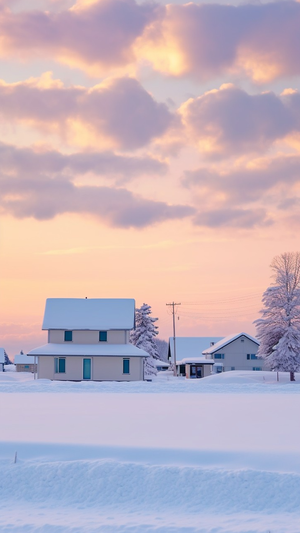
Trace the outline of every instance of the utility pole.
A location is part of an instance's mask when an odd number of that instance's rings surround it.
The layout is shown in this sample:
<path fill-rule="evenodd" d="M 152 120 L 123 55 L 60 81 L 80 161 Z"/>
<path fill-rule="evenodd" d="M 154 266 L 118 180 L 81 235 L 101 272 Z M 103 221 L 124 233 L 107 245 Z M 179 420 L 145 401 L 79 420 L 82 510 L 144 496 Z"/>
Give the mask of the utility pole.
<path fill-rule="evenodd" d="M 175 322 L 175 306 L 181 305 L 181 303 L 177 303 L 173 302 L 172 303 L 168 303 L 165 305 L 173 307 L 172 308 L 173 322 L 173 334 L 174 352 L 174 376 L 177 376 L 176 361 L 176 341 Z"/>

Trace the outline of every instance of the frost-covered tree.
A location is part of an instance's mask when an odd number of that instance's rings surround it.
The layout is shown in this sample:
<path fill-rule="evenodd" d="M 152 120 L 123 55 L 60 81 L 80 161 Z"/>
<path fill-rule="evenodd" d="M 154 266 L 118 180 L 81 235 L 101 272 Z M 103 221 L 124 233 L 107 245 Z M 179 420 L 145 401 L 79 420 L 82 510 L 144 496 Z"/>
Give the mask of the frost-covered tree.
<path fill-rule="evenodd" d="M 144 371 L 145 376 L 149 376 L 156 375 L 157 371 L 154 363 L 154 359 L 159 359 L 159 354 L 155 339 L 158 333 L 158 329 L 155 323 L 158 319 L 151 317 L 151 306 L 144 303 L 141 307 L 136 309 L 135 319 L 136 325 L 130 336 L 130 342 L 136 346 L 146 351 L 151 357 L 145 358 Z"/>
<path fill-rule="evenodd" d="M 258 350 L 257 355 L 265 359 L 267 366 L 273 370 L 290 372 L 290 380 L 294 381 L 294 373 L 300 370 L 300 252 L 294 253 L 284 253 L 274 258 L 271 264 L 275 281 L 273 285 L 267 289 L 263 295 L 263 299 L 264 309 L 261 311 L 262 317 L 255 321 L 257 332 L 257 337 L 260 341 L 260 345 Z"/>

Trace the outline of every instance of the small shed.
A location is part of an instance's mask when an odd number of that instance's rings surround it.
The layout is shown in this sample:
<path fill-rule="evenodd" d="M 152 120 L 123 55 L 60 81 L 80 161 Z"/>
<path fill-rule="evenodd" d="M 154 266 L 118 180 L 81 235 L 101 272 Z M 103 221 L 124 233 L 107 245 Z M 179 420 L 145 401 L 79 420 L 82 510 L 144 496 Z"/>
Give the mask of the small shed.
<path fill-rule="evenodd" d="M 0 371 L 4 372 L 5 356 L 5 352 L 4 348 L 0 348 Z"/>
<path fill-rule="evenodd" d="M 178 365 L 185 366 L 185 375 L 187 379 L 197 379 L 205 377 L 210 375 L 212 371 L 212 365 L 214 364 L 214 360 L 203 357 L 201 358 L 198 357 L 194 358 L 185 358 L 180 361 L 178 361 Z"/>
<path fill-rule="evenodd" d="M 19 372 L 30 372 L 32 373 L 37 372 L 37 357 L 31 356 L 26 355 L 26 354 L 21 353 L 17 355 L 16 355 L 14 359 L 14 363 L 16 367 L 16 371 Z"/>

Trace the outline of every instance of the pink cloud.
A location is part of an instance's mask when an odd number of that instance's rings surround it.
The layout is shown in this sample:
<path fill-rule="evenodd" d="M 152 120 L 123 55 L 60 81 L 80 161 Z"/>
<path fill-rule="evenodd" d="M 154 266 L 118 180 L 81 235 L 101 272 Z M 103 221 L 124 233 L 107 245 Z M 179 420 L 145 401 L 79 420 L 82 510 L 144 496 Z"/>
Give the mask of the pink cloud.
<path fill-rule="evenodd" d="M 226 85 L 217 90 L 211 91 L 199 97 L 189 100 L 179 109 L 191 140 L 198 145 L 201 151 L 212 157 L 227 157 L 236 154 L 240 154 L 265 151 L 276 141 L 284 138 L 291 133 L 300 131 L 300 94 L 295 92 L 278 96 L 271 92 L 252 95 L 232 85 Z"/>
<path fill-rule="evenodd" d="M 185 218 L 195 213 L 195 209 L 187 205 L 170 205 L 164 202 L 146 199 L 124 188 L 120 188 L 93 186 L 77 186 L 65 176 L 60 175 L 53 177 L 38 174 L 25 177 L 21 174 L 13 177 L 9 175 L 0 175 L 0 203 L 2 212 L 8 213 L 17 218 L 23 218 L 32 217 L 38 220 L 49 220 L 60 214 L 71 213 L 79 213 L 96 217 L 107 225 L 114 227 L 131 228 L 129 227 L 141 228 L 168 220 Z"/>
<path fill-rule="evenodd" d="M 18 148 L 12 145 L 5 144 L 0 142 L 0 167 L 2 173 L 30 175 L 43 173 L 49 175 L 53 175 L 61 173 L 72 175 L 83 175 L 89 172 L 102 176 L 112 178 L 122 178 L 122 181 L 129 181 L 134 178 L 143 175 L 160 175 L 167 171 L 167 164 L 149 156 L 128 156 L 118 155 L 108 151 L 102 152 L 79 152 L 71 154 L 66 154 L 53 150 L 35 150 L 28 148 Z"/>
<path fill-rule="evenodd" d="M 103 67 L 124 65 L 132 61 L 134 57 L 132 46 L 137 37 L 141 35 L 146 25 L 155 19 L 157 8 L 153 3 L 138 4 L 133 0 L 101 0 L 101 1 L 85 5 L 79 4 L 73 8 L 58 12 L 27 11 L 15 13 L 5 11 L 0 18 L 0 31 L 5 44 L 6 53 L 18 51 L 18 55 L 24 56 L 33 55 L 43 57 L 45 53 L 65 60 L 83 62 L 87 66 L 98 65 Z"/>
<path fill-rule="evenodd" d="M 169 4 L 164 14 L 144 32 L 143 40 L 148 43 L 149 51 L 145 45 L 144 51 L 157 69 L 179 75 L 186 75 L 206 79 L 217 77 L 225 73 L 243 73 L 258 82 L 265 82 L 282 76 L 299 74 L 300 70 L 298 54 L 300 46 L 300 3 L 293 1 L 280 1 L 272 3 L 252 3 L 235 6 L 229 5 L 187 3 L 183 5 Z"/>
<path fill-rule="evenodd" d="M 83 125 L 87 128 L 90 137 L 97 145 L 97 135 L 99 148 L 109 141 L 115 148 L 130 149 L 141 148 L 153 139 L 162 135 L 172 123 L 173 117 L 165 104 L 156 102 L 152 96 L 144 89 L 136 79 L 126 77 L 114 79 L 90 89 L 79 87 L 65 88 L 55 82 L 48 87 L 39 86 L 37 80 L 31 80 L 14 84 L 0 84 L 0 115 L 3 119 L 28 122 L 42 129 L 54 127 L 55 131 L 60 131 L 64 135 L 72 135 L 74 124 L 78 124 L 77 131 L 79 142 L 83 136 Z"/>
<path fill-rule="evenodd" d="M 263 3 L 252 3 L 235 6 L 229 5 L 187 3 L 183 5 L 173 4 L 161 6 L 152 2 L 137 3 L 133 0 L 102 0 L 91 3 L 78 3 L 73 7 L 56 12 L 30 11 L 14 13 L 4 9 L 0 14 L 0 28 L 2 40 L 2 53 L 6 58 L 8 54 L 17 57 L 49 57 L 85 69 L 92 74 L 107 73 L 107 69 L 132 64 L 138 60 L 149 60 L 157 70 L 178 76 L 190 76 L 205 79 L 217 77 L 223 74 L 242 73 L 256 81 L 263 82 L 289 75 L 298 75 L 300 71 L 298 52 L 300 45 L 300 3 L 292 0 Z"/>

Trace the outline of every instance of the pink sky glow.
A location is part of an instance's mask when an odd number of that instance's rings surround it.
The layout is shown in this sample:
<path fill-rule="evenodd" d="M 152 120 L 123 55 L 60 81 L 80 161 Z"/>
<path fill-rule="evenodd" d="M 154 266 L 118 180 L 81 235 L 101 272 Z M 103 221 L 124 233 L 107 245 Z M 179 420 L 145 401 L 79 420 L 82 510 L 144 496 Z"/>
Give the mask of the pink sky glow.
<path fill-rule="evenodd" d="M 11 357 L 46 342 L 46 334 L 40 331 L 46 297 L 134 297 L 138 306 L 145 302 L 153 306 L 153 315 L 159 318 L 160 337 L 167 339 L 172 333 L 172 321 L 166 303 L 174 300 L 182 305 L 178 308 L 177 333 L 182 336 L 220 336 L 242 331 L 255 334 L 253 322 L 258 316 L 262 293 L 270 282 L 270 261 L 281 252 L 299 250 L 300 162 L 300 3 L 296 1 L 211 3 L 149 2 L 125 0 L 0 0 L 0 239 L 1 269 L 0 343 Z"/>

